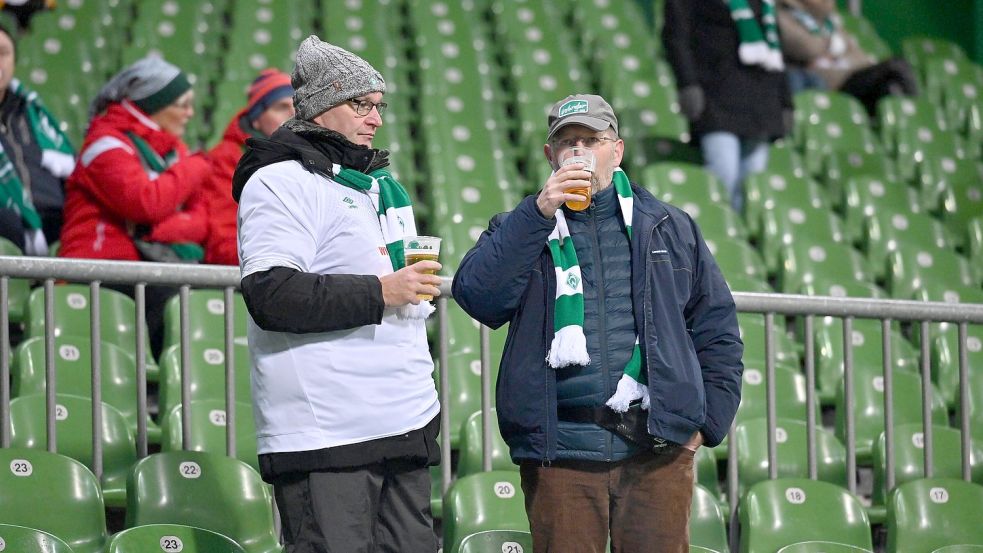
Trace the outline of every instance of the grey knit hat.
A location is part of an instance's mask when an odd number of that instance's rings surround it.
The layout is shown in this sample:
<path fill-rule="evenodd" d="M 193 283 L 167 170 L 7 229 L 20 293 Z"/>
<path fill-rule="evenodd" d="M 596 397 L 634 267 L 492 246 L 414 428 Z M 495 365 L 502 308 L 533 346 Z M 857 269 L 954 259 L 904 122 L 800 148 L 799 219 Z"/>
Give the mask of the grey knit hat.
<path fill-rule="evenodd" d="M 386 86 L 381 74 L 362 58 L 344 49 L 322 41 L 316 35 L 311 35 L 301 43 L 296 56 L 296 62 L 291 78 L 294 94 L 295 118 L 299 120 L 310 120 L 339 103 L 374 92 L 386 92 Z"/>

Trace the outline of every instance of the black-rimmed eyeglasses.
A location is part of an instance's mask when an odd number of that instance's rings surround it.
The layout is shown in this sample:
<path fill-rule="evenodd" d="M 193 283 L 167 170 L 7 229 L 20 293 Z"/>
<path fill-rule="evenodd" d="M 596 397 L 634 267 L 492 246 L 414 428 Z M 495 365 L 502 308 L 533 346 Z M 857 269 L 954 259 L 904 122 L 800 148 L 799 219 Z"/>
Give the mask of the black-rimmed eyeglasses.
<path fill-rule="evenodd" d="M 359 117 L 365 117 L 375 108 L 380 116 L 382 116 L 388 107 L 388 104 L 384 102 L 376 103 L 363 99 L 362 100 L 356 99 L 346 101 L 351 106 Z"/>

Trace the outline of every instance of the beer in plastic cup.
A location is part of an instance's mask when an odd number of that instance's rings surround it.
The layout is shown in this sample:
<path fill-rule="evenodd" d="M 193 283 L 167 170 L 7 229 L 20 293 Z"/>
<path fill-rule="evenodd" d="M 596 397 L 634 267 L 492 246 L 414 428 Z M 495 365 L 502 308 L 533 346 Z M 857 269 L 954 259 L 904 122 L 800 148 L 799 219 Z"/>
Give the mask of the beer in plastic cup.
<path fill-rule="evenodd" d="M 561 152 L 560 167 L 576 163 L 580 163 L 584 165 L 584 170 L 593 173 L 595 167 L 596 159 L 593 150 L 579 146 L 575 146 Z M 583 211 L 589 207 L 591 200 L 591 188 L 588 186 L 568 189 L 567 193 L 580 195 L 584 197 L 584 200 L 570 200 L 564 203 L 570 209 L 574 211 Z"/>
<path fill-rule="evenodd" d="M 441 240 L 439 237 L 425 236 L 411 236 L 403 239 L 405 261 L 407 266 L 411 265 L 423 260 L 438 261 Z M 426 294 L 418 294 L 418 298 L 425 301 L 432 301 L 434 296 Z M 436 274 L 436 270 L 426 270 L 425 274 Z"/>

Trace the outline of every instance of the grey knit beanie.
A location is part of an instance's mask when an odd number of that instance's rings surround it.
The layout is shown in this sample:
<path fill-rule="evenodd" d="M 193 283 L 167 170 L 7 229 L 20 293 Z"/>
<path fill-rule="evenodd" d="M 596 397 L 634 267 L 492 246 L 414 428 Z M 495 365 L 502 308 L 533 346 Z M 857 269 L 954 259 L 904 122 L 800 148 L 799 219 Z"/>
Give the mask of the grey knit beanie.
<path fill-rule="evenodd" d="M 296 56 L 296 62 L 291 78 L 294 94 L 295 118 L 299 120 L 310 120 L 339 103 L 373 92 L 386 92 L 386 86 L 381 74 L 362 58 L 344 49 L 322 41 L 316 35 L 311 35 L 301 43 Z"/>

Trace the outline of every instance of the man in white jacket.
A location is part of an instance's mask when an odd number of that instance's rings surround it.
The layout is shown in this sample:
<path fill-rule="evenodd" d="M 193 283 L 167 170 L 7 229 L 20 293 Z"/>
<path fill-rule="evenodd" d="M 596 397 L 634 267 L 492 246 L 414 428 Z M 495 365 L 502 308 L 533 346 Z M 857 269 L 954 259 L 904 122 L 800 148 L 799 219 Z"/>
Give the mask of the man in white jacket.
<path fill-rule="evenodd" d="M 267 139 L 250 139 L 233 179 L 233 197 L 239 202 L 238 233 L 243 295 L 250 314 L 249 347 L 253 359 L 252 386 L 262 476 L 273 484 L 288 552 L 437 551 L 429 506 L 430 484 L 428 466 L 438 463 L 439 403 L 432 376 L 433 364 L 428 348 L 424 320 L 434 309 L 419 295 L 438 295 L 439 277 L 428 273 L 441 267 L 433 261 L 404 266 L 402 238 L 416 234 L 409 197 L 386 170 L 389 152 L 372 148 L 373 135 L 383 122 L 385 81 L 364 59 L 312 36 L 301 43 L 292 77 L 296 115 Z"/>

